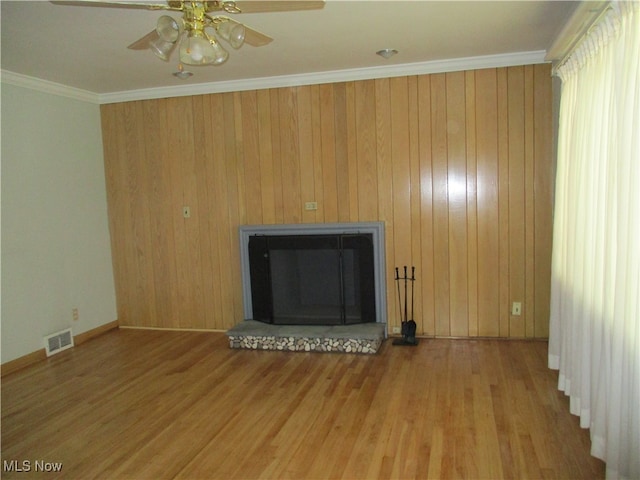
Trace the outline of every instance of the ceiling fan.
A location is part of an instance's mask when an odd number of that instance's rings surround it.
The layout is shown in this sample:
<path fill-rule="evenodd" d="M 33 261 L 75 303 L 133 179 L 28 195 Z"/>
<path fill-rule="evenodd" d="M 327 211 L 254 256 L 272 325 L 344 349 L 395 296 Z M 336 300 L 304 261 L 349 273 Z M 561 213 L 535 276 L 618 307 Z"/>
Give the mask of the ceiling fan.
<path fill-rule="evenodd" d="M 237 50 L 245 43 L 257 47 L 265 45 L 273 41 L 271 37 L 234 20 L 223 14 L 257 13 L 320 9 L 324 8 L 324 0 L 241 0 L 237 1 L 225 0 L 203 1 L 167 1 L 165 5 L 139 2 L 88 0 L 77 1 L 52 1 L 51 3 L 63 5 L 139 9 L 172 11 L 182 13 L 182 17 L 178 20 L 168 15 L 159 16 L 155 29 L 127 47 L 136 50 L 149 49 L 162 60 L 168 61 L 174 49 L 179 45 L 180 72 L 183 64 L 196 66 L 207 65 L 218 65 L 224 63 L 229 55 L 220 42 L 220 38 Z"/>

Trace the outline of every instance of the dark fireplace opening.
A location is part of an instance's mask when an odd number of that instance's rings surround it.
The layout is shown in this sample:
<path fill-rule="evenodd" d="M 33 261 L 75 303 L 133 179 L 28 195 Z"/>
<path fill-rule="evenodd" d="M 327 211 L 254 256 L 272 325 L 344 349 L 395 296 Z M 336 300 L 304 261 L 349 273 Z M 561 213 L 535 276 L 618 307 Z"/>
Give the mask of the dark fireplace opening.
<path fill-rule="evenodd" d="M 373 238 L 371 234 L 327 234 L 323 235 L 256 235 L 249 237 L 248 247 L 253 319 L 269 323 L 287 325 L 334 325 L 376 322 Z"/>

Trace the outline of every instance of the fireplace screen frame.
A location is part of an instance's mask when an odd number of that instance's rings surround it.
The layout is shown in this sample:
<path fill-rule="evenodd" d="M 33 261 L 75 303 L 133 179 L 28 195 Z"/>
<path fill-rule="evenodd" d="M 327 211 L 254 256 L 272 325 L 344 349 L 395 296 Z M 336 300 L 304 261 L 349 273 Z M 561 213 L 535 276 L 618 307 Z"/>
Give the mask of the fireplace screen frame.
<path fill-rule="evenodd" d="M 243 314 L 245 321 L 253 318 L 253 306 L 251 292 L 251 279 L 249 255 L 249 240 L 251 236 L 264 235 L 286 236 L 291 235 L 336 235 L 371 234 L 373 243 L 374 268 L 375 306 L 375 322 L 387 325 L 387 296 L 385 263 L 384 222 L 354 222 L 352 223 L 312 224 L 280 225 L 244 225 L 239 227 L 239 234 L 242 290 L 243 296 Z"/>

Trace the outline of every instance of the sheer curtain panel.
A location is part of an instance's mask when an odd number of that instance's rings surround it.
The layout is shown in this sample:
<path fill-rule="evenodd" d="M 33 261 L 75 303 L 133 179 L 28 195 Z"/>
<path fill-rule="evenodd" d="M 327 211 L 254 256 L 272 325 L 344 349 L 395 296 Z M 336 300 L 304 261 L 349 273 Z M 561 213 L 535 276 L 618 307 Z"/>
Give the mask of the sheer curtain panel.
<path fill-rule="evenodd" d="M 580 417 L 581 426 L 590 429 L 592 455 L 606 461 L 607 478 L 640 478 L 640 2 L 612 2 L 610 9 L 565 62 L 555 70 L 562 81 L 558 146 L 552 265 L 549 367 L 559 370 L 559 388 L 569 396 L 571 412 Z"/>

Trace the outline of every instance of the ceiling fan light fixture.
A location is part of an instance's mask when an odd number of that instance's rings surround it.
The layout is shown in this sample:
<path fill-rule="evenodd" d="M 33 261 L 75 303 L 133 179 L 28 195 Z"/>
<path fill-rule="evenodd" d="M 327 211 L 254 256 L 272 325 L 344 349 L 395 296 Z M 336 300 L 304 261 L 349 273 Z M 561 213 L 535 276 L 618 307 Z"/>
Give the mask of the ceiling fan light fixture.
<path fill-rule="evenodd" d="M 180 65 L 220 65 L 228 59 L 229 54 L 220 44 L 218 39 L 224 40 L 237 50 L 245 43 L 257 47 L 269 44 L 274 39 L 225 16 L 210 16 L 215 12 L 223 11 L 228 14 L 253 13 L 323 9 L 325 0 L 320 0 L 242 1 L 240 9 L 234 0 L 217 0 L 179 1 L 167 0 L 166 4 L 158 4 L 136 1 L 80 0 L 82 1 L 52 2 L 63 4 L 78 4 L 116 8 L 125 8 L 181 12 L 182 16 L 179 21 L 168 15 L 163 15 L 157 20 L 155 29 L 126 47 L 133 50 L 151 49 L 156 56 L 167 62 L 175 47 L 179 46 L 179 57 Z M 179 78 L 187 78 L 192 72 L 184 72 L 181 67 L 174 75 Z M 215 36 L 206 33 L 207 27 L 215 31 Z"/>
<path fill-rule="evenodd" d="M 246 30 L 243 24 L 227 18 L 219 18 L 219 22 L 215 23 L 216 30 L 220 37 L 226 41 L 235 49 L 240 48 L 244 43 Z"/>

